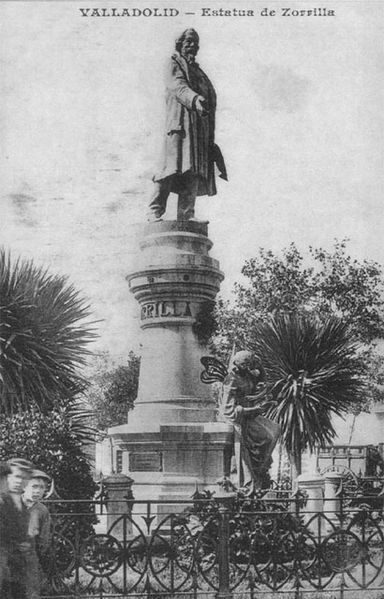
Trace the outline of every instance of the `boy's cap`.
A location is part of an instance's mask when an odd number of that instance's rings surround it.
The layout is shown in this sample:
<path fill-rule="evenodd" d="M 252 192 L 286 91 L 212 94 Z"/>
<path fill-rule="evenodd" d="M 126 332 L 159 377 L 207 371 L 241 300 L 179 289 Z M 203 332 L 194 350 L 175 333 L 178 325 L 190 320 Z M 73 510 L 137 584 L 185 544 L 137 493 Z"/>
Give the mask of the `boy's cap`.
<path fill-rule="evenodd" d="M 17 467 L 21 469 L 30 471 L 34 470 L 34 465 L 30 462 L 29 461 L 22 458 L 10 458 L 12 459 L 8 460 L 8 465 L 11 467 Z"/>
<path fill-rule="evenodd" d="M 41 470 L 37 469 L 34 469 L 32 472 L 31 478 L 40 478 L 50 483 L 51 481 L 51 477 L 47 474 Z"/>

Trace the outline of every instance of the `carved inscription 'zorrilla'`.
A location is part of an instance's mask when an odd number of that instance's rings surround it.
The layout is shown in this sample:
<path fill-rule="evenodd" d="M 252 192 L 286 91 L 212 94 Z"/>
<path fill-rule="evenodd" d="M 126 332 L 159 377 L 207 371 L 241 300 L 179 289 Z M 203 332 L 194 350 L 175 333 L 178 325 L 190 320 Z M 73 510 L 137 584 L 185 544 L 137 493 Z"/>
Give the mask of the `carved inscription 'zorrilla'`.
<path fill-rule="evenodd" d="M 192 317 L 192 313 L 190 307 L 190 302 L 184 301 L 158 301 L 156 302 L 149 302 L 142 305 L 141 310 L 141 320 L 145 320 L 153 318 L 184 317 Z"/>

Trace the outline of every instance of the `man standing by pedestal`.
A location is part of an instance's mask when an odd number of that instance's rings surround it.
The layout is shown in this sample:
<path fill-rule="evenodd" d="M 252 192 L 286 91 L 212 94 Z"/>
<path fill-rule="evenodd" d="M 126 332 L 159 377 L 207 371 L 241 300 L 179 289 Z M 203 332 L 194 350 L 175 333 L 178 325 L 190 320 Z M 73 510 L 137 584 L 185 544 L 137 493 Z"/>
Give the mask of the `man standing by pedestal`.
<path fill-rule="evenodd" d="M 160 220 L 165 211 L 168 197 L 171 192 L 178 194 L 178 203 L 177 220 L 190 220 L 194 218 L 196 197 L 202 195 L 216 195 L 215 174 L 215 162 L 220 172 L 219 176 L 227 180 L 227 176 L 223 158 L 219 147 L 214 143 L 216 100 L 216 93 L 210 80 L 195 61 L 199 46 L 199 37 L 195 29 L 187 29 L 176 41 L 176 51 L 173 55 L 169 65 L 166 92 L 166 126 L 162 168 L 154 177 L 155 189 L 149 205 L 149 220 Z"/>

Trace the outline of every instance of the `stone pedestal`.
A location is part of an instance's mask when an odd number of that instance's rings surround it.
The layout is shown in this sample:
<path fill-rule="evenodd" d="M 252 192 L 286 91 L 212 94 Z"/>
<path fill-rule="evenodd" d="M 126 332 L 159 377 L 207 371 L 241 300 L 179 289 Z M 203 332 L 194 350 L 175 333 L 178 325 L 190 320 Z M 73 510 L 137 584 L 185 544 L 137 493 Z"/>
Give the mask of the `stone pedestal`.
<path fill-rule="evenodd" d="M 322 533 L 322 523 L 321 514 L 323 513 L 324 495 L 324 478 L 318 473 L 300 475 L 297 479 L 298 489 L 304 492 L 307 497 L 305 505 L 303 509 L 304 517 L 307 527 L 316 537 L 320 538 Z"/>
<path fill-rule="evenodd" d="M 327 532 L 333 532 L 334 528 L 340 527 L 341 499 L 340 494 L 343 476 L 340 472 L 327 472 L 325 476 L 324 510 L 324 511 L 330 522 L 329 526 L 327 528 Z"/>
<path fill-rule="evenodd" d="M 122 474 L 112 474 L 104 479 L 107 495 L 107 532 L 120 540 L 125 539 L 132 534 L 132 524 L 129 518 L 131 515 L 133 499 L 132 488 L 133 480 L 127 476 Z M 121 518 L 122 515 L 127 515 L 128 518 Z"/>
<path fill-rule="evenodd" d="M 146 225 L 143 230 L 138 267 L 127 278 L 130 289 L 139 303 L 142 333 L 142 353 L 138 394 L 133 411 L 129 413 L 127 425 L 112 428 L 109 432 L 118 448 L 128 452 L 129 473 L 135 480 L 134 494 L 137 499 L 177 499 L 190 498 L 198 484 L 200 488 L 213 488 L 217 479 L 228 473 L 233 436 L 232 425 L 216 421 L 216 407 L 208 386 L 199 380 L 203 368 L 199 359 L 208 353 L 202 339 L 201 324 L 206 319 L 223 277 L 218 262 L 208 255 L 212 245 L 207 235 L 207 223 L 184 221 L 161 221 Z"/>

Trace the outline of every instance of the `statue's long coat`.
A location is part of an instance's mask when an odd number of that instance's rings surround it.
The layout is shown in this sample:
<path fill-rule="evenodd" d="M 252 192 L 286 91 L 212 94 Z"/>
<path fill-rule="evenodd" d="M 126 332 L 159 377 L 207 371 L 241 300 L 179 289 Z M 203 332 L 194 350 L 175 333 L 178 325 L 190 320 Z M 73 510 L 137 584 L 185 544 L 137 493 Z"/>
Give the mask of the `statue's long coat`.
<path fill-rule="evenodd" d="M 216 195 L 216 190 L 214 168 L 214 161 L 221 157 L 220 151 L 214 143 L 216 99 L 216 93 L 209 79 L 197 63 L 189 64 L 178 52 L 172 56 L 168 67 L 166 91 L 166 123 L 164 144 L 161 170 L 154 176 L 154 181 L 160 181 L 170 176 L 191 171 L 200 175 L 197 195 Z M 206 105 L 209 112 L 206 116 L 199 116 L 194 107 L 198 94 L 206 99 Z M 176 176 L 170 191 L 178 193 Z M 226 178 L 226 174 L 222 174 L 222 178 Z"/>

